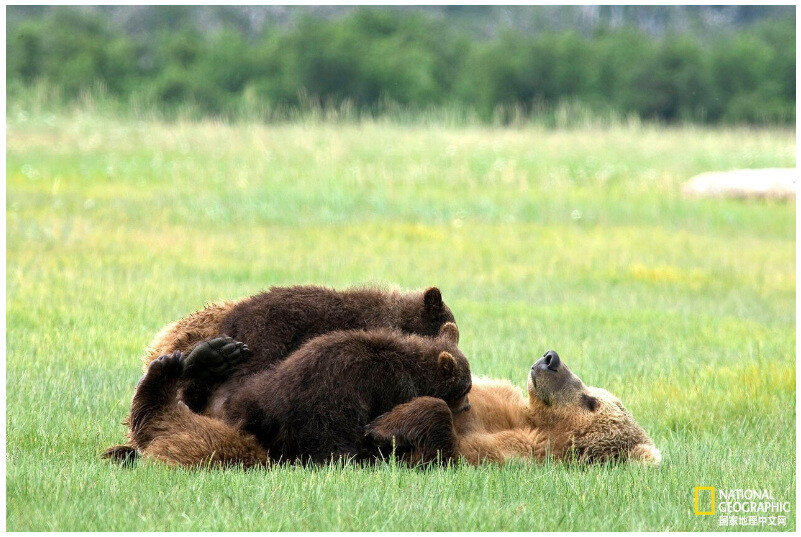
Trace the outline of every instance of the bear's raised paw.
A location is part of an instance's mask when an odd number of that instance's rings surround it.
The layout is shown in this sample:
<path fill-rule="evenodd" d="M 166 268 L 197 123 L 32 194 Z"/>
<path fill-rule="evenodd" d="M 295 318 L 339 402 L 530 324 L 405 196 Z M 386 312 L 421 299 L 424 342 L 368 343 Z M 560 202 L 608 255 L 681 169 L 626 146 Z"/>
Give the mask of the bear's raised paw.
<path fill-rule="evenodd" d="M 249 358 L 252 354 L 247 345 L 228 337 L 220 337 L 199 343 L 184 360 L 183 374 L 184 378 L 209 379 L 222 380 L 228 377 L 235 366 Z"/>

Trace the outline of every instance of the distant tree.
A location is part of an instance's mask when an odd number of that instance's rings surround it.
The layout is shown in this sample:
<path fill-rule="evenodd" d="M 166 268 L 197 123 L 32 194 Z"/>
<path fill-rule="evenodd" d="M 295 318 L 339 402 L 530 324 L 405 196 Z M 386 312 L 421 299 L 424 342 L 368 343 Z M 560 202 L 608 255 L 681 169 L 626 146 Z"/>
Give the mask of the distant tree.
<path fill-rule="evenodd" d="M 686 119 L 691 120 L 706 119 L 711 105 L 712 80 L 709 71 L 709 66 L 701 48 L 697 42 L 685 36 L 678 36 L 673 38 L 665 39 L 651 55 L 638 65 L 632 83 L 632 96 L 634 107 L 643 117 L 669 120 Z"/>
<path fill-rule="evenodd" d="M 288 19 L 290 8 L 271 6 L 217 6 L 49 7 L 9 6 L 7 31 L 7 79 L 10 99 L 39 81 L 59 89 L 67 99 L 101 86 L 113 97 L 127 99 L 137 95 L 168 111 L 187 103 L 200 113 L 228 115 L 250 110 L 304 106 L 307 100 L 338 104 L 346 101 L 363 110 L 373 110 L 388 101 L 416 109 L 437 106 L 461 107 L 489 120 L 501 113 L 541 113 L 568 101 L 597 112 L 613 111 L 666 121 L 790 122 L 795 118 L 795 27 L 793 6 L 754 7 L 734 6 L 558 6 L 536 7 L 458 6 L 415 8 L 360 8 L 329 6 L 296 8 L 305 15 Z M 256 17 L 270 15 L 272 22 Z"/>
<path fill-rule="evenodd" d="M 9 76 L 18 76 L 28 83 L 37 78 L 45 78 L 62 89 L 68 95 L 75 95 L 81 90 L 101 82 L 112 94 L 127 90 L 136 70 L 136 48 L 126 37 L 112 33 L 105 19 L 95 14 L 64 8 L 50 10 L 42 20 L 25 22 L 16 27 L 9 40 Z"/>

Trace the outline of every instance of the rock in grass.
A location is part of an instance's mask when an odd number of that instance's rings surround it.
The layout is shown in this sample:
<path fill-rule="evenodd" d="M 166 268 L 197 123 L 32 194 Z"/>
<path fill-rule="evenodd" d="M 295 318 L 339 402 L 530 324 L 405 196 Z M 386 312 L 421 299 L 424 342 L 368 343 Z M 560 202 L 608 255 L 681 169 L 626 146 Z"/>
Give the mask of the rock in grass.
<path fill-rule="evenodd" d="M 721 197 L 783 199 L 791 200 L 795 198 L 797 170 L 793 168 L 770 168 L 766 169 L 745 169 L 722 172 L 711 172 L 700 174 L 692 178 L 683 186 L 684 195 L 695 197 Z"/>

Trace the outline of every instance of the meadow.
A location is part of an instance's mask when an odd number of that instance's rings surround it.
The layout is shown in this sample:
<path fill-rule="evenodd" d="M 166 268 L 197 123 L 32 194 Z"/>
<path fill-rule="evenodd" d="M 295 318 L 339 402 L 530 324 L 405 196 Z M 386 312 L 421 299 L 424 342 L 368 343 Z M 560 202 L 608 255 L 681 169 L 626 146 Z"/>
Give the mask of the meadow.
<path fill-rule="evenodd" d="M 439 122 L 404 124 L 392 121 L 300 121 L 275 125 L 120 118 L 90 110 L 50 113 L 12 108 L 7 117 L 6 266 L 6 522 L 8 530 L 218 530 L 721 530 L 718 517 L 693 515 L 693 486 L 770 489 L 777 500 L 795 502 L 795 288 L 795 203 L 733 200 L 689 200 L 681 196 L 681 183 L 696 173 L 729 168 L 795 167 L 795 133 L 790 129 L 711 128 L 630 123 L 549 129 L 533 124 L 507 128 Z M 549 462 L 419 470 L 388 463 L 365 469 L 348 465 L 256 471 L 171 468 L 151 461 L 123 469 L 98 458 L 104 447 L 124 441 L 123 419 L 142 368 L 143 349 L 160 327 L 214 300 L 244 296 L 277 284 L 316 283 L 340 287 L 371 283 L 415 290 L 437 284 L 460 324 L 461 346 L 476 374 L 509 379 L 524 389 L 528 367 L 551 348 L 587 383 L 617 394 L 661 449 L 665 460 L 658 469 L 631 465 L 582 467 Z M 794 506 L 785 525 L 749 529 L 796 529 Z"/>

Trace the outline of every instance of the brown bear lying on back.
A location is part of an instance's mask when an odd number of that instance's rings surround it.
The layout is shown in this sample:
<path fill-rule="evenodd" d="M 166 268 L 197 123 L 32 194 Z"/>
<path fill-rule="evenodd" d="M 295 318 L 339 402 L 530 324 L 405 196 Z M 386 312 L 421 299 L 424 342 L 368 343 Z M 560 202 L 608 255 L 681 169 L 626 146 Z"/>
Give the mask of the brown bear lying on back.
<path fill-rule="evenodd" d="M 387 445 L 386 439 L 394 436 L 403 456 L 411 461 L 432 459 L 432 451 L 458 454 L 474 465 L 484 460 L 501 461 L 511 458 L 543 458 L 549 451 L 559 458 L 579 457 L 585 461 L 620 460 L 630 459 L 656 463 L 661 459 L 659 451 L 619 400 L 604 390 L 584 386 L 579 379 L 563 385 L 572 389 L 545 391 L 546 381 L 529 385 L 529 398 L 522 399 L 517 389 L 506 381 L 474 378 L 470 396 L 472 409 L 453 418 L 447 406 L 440 400 L 424 396 L 397 407 L 371 426 L 372 440 L 379 449 Z M 193 412 L 185 405 L 176 404 L 161 414 L 160 426 L 142 454 L 170 463 L 186 465 L 201 465 L 211 461 L 224 464 L 260 465 L 269 460 L 267 454 L 254 437 L 218 419 Z M 146 358 L 146 364 L 160 355 L 177 350 L 188 354 L 199 342 L 219 335 L 222 321 L 238 302 L 217 303 L 168 326 L 157 335 Z M 407 304 L 401 311 L 419 311 L 421 319 L 436 319 L 437 315 L 429 313 L 441 310 L 439 316 L 453 315 L 441 301 L 438 290 L 432 288 L 423 293 L 410 294 L 390 293 L 386 304 Z M 574 377 L 563 363 L 553 371 L 543 366 L 544 358 L 532 369 L 529 379 L 546 374 L 564 378 Z M 105 457 L 127 460 L 136 455 L 135 449 L 128 446 L 116 446 L 106 451 Z M 242 348 L 228 343 L 230 354 L 239 354 Z M 589 406 L 592 399 L 598 405 L 593 409 Z"/>
<path fill-rule="evenodd" d="M 574 460 L 586 463 L 629 460 L 657 464 L 661 461 L 661 454 L 647 434 L 618 399 L 606 390 L 586 386 L 561 360 L 556 352 L 549 351 L 531 367 L 528 377 L 528 398 L 522 398 L 518 389 L 508 382 L 475 377 L 470 395 L 471 410 L 437 422 L 426 417 L 441 406 L 441 402 L 427 398 L 419 398 L 397 407 L 368 425 L 368 434 L 376 445 L 385 446 L 394 443 L 408 462 L 421 461 L 420 437 L 451 437 L 454 443 L 445 448 L 457 453 L 472 465 L 487 461 L 502 462 L 511 459 L 529 459 L 542 460 L 549 456 L 559 460 Z"/>
<path fill-rule="evenodd" d="M 646 433 L 617 398 L 605 390 L 587 386 L 567 368 L 555 352 L 550 351 L 531 368 L 528 375 L 528 399 L 521 398 L 519 390 L 507 381 L 473 378 L 470 394 L 470 410 L 453 415 L 443 400 L 432 397 L 419 397 L 397 406 L 370 423 L 366 429 L 367 439 L 378 453 L 393 452 L 409 463 L 433 461 L 439 455 L 442 459 L 463 458 L 470 464 L 518 459 L 544 460 L 548 455 L 560 460 L 576 460 L 589 463 L 630 460 L 657 465 L 661 460 L 661 454 Z M 184 404 L 174 404 L 161 417 L 157 436 L 142 451 L 143 455 L 171 464 L 198 466 L 213 463 L 225 465 L 238 464 L 248 467 L 269 464 L 270 457 L 254 436 L 219 419 L 191 412 Z"/>
<path fill-rule="evenodd" d="M 249 377 L 221 405 L 220 420 L 242 431 L 243 436 L 253 438 L 260 448 L 251 456 L 267 456 L 263 461 L 283 461 L 324 462 L 341 457 L 371 460 L 381 453 L 365 434 L 365 427 L 377 417 L 410 400 L 424 396 L 442 402 L 446 414 L 458 413 L 468 407 L 467 398 L 471 383 L 469 364 L 457 347 L 458 331 L 454 323 L 446 323 L 435 338 L 404 334 L 396 330 L 340 331 L 320 336 L 305 344 L 276 366 Z M 163 356 L 151 363 L 147 373 L 138 387 L 131 406 L 131 437 L 135 446 L 147 453 L 154 440 L 163 438 L 165 430 L 187 430 L 175 417 L 186 407 L 177 398 L 177 385 L 186 367 L 214 367 L 227 358 L 214 351 L 193 353 L 186 359 L 178 352 Z M 210 432 L 199 434 L 199 439 L 207 438 Z"/>

